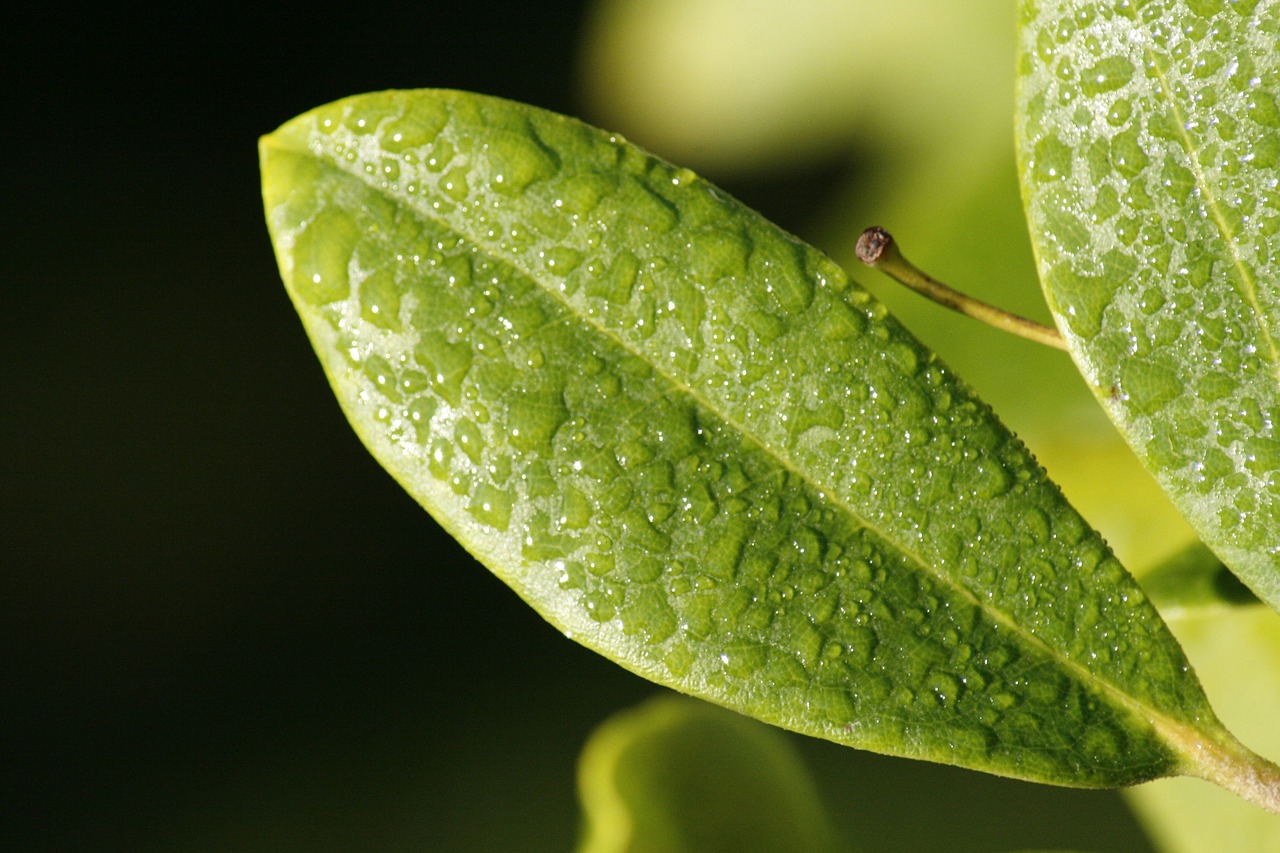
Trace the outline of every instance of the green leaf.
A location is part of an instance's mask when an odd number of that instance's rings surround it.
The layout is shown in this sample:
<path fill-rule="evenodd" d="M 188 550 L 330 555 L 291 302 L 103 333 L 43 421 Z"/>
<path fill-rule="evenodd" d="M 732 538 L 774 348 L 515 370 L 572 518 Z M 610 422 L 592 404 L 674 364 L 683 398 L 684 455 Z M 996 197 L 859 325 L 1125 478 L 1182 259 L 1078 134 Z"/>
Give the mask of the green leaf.
<path fill-rule="evenodd" d="M 358 96 L 308 112 L 261 141 L 265 207 L 283 277 L 346 415 L 377 459 L 472 553 L 566 634 L 647 678 L 791 729 L 868 749 L 1073 786 L 1119 785 L 1181 771 L 1228 777 L 1252 759 L 1218 726 L 1174 639 L 1131 578 L 989 410 L 837 266 L 690 173 L 653 158 L 618 137 L 531 107 L 466 93 L 423 91 Z"/>
<path fill-rule="evenodd" d="M 1053 0 L 1023 0 L 1020 47 L 1020 166 L 1031 230 L 1045 292 L 1080 368 L 1114 421 L 1203 539 L 1265 602 L 1280 608 L 1280 443 L 1273 422 L 1280 411 L 1280 214 L 1280 3 L 1171 0 L 1122 4 Z"/>
<path fill-rule="evenodd" d="M 778 732 L 733 713 L 703 703 L 665 696 L 610 718 L 592 735 L 579 762 L 578 786 L 586 825 L 580 853 L 610 853 L 736 851 L 804 850 L 818 852 L 835 850 L 834 833 L 825 814 L 816 787 L 796 753 Z"/>

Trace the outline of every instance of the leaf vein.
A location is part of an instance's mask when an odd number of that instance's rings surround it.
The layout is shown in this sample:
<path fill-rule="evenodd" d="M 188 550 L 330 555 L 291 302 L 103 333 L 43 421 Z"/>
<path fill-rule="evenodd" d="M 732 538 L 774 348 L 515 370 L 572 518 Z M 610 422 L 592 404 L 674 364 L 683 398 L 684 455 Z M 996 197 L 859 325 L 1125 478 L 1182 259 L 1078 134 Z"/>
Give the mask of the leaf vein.
<path fill-rule="evenodd" d="M 1159 57 L 1149 45 L 1146 49 L 1147 59 L 1159 78 L 1158 96 L 1163 99 L 1172 117 L 1176 134 L 1185 152 L 1206 209 L 1225 246 L 1240 284 L 1240 291 L 1253 313 L 1268 352 L 1274 377 L 1280 383 L 1280 347 L 1271 331 L 1271 325 L 1258 294 L 1258 287 L 1255 275 L 1240 253 L 1236 234 L 1225 217 L 1220 200 L 1214 190 L 1189 129 L 1187 120 L 1169 84 L 1168 68 L 1160 62 Z"/>
<path fill-rule="evenodd" d="M 860 513 L 833 488 L 821 484 L 781 449 L 773 447 L 690 385 L 664 368 L 651 354 L 633 346 L 615 332 L 587 313 L 579 311 L 557 288 L 545 286 L 535 271 L 522 264 L 517 254 L 503 251 L 432 211 L 406 201 L 360 172 L 355 165 L 332 160 L 326 162 L 397 204 L 406 204 L 418 215 L 428 219 L 523 274 L 563 305 L 564 309 L 621 349 L 646 363 L 676 389 L 777 462 L 780 468 L 795 475 L 816 492 L 825 496 L 849 518 L 915 564 L 921 573 L 938 581 L 996 624 L 1008 628 L 1011 634 L 1048 659 L 1056 661 L 1073 674 L 1080 683 L 1112 698 L 1116 704 L 1151 726 L 1169 742 L 1196 740 L 1193 729 L 1186 722 L 1173 719 L 1130 693 L 1107 677 L 1064 655 L 1005 611 L 982 599 L 955 578 L 932 565 L 916 550 L 900 543 Z M 313 151 L 302 151 L 306 156 L 319 156 Z"/>

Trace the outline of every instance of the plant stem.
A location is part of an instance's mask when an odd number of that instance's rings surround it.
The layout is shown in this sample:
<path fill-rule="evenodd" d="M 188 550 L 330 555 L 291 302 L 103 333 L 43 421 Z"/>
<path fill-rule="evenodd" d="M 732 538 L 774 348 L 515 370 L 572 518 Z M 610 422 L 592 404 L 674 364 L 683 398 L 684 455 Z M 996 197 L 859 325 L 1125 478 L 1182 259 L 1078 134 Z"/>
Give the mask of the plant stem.
<path fill-rule="evenodd" d="M 941 305 L 994 327 L 1057 349 L 1066 350 L 1066 344 L 1058 330 L 983 302 L 960 292 L 932 278 L 903 257 L 892 235 L 881 227 L 872 227 L 863 232 L 857 243 L 856 254 L 863 263 L 880 270 L 905 286 Z"/>
<path fill-rule="evenodd" d="M 1203 778 L 1272 813 L 1280 814 L 1280 766 L 1250 751 L 1229 735 L 1225 735 L 1217 742 L 1196 744 L 1196 765 L 1189 773 Z"/>

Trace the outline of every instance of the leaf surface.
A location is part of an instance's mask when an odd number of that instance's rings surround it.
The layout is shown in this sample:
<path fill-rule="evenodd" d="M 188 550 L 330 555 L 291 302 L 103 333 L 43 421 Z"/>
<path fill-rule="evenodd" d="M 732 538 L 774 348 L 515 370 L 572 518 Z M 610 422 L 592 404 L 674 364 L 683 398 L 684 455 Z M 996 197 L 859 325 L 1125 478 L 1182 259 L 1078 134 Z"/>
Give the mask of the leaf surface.
<path fill-rule="evenodd" d="M 1280 71 L 1280 1 L 1170 0 L 1119 4 L 1056 0 L 1025 0 L 1021 7 L 1019 138 L 1022 183 L 1043 287 L 1078 364 L 1115 423 L 1204 540 L 1271 607 L 1280 607 L 1280 439 L 1274 428 L 1280 409 Z"/>
<path fill-rule="evenodd" d="M 586 827 L 579 853 L 611 853 L 733 851 L 801 850 L 819 852 L 836 850 L 834 832 L 825 813 L 815 784 L 796 753 L 777 730 L 708 704 L 665 695 L 610 718 L 592 734 L 579 761 L 578 786 Z"/>
<path fill-rule="evenodd" d="M 567 635 L 648 678 L 785 727 L 858 747 L 1061 784 L 1096 786 L 1129 783 L 1186 769 L 1185 753 L 1230 737 L 1220 730 L 1175 641 L 1135 584 L 1017 441 L 955 377 L 830 261 L 691 174 L 572 119 L 489 97 L 422 90 L 358 96 L 308 112 L 262 140 L 264 199 L 283 278 L 347 417 L 378 460 L 471 552 Z"/>

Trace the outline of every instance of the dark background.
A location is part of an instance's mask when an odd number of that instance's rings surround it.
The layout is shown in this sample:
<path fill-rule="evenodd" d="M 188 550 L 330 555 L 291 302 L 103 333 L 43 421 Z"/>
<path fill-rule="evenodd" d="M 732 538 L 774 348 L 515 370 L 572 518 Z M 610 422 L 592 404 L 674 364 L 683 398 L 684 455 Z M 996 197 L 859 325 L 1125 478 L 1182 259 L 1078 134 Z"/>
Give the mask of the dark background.
<path fill-rule="evenodd" d="M 242 15 L 177 7 L 161 14 L 74 10 L 11 18 L 1 38 L 12 69 L 4 109 L 2 230 L 6 279 L 0 322 L 0 436 L 3 440 L 0 549 L 0 847 L 6 850 L 569 850 L 576 836 L 573 765 L 584 738 L 606 716 L 659 690 L 560 637 L 446 536 L 363 450 L 342 418 L 278 279 L 260 210 L 255 139 L 299 112 L 345 95 L 383 88 L 437 86 L 479 90 L 581 115 L 575 64 L 586 4 L 487 2 L 298 7 Z M 1039 846 L 1141 851 L 1145 843 L 1115 794 L 1051 790 L 794 739 L 819 779 L 836 822 L 859 850 L 995 850 Z M 797 194 L 813 209 L 822 174 L 792 174 L 731 183 L 728 188 L 802 235 Z"/>

